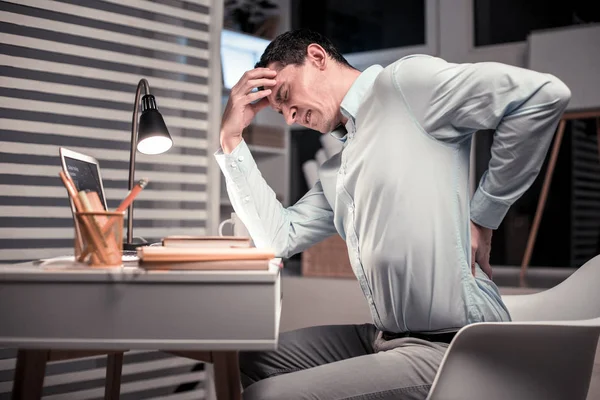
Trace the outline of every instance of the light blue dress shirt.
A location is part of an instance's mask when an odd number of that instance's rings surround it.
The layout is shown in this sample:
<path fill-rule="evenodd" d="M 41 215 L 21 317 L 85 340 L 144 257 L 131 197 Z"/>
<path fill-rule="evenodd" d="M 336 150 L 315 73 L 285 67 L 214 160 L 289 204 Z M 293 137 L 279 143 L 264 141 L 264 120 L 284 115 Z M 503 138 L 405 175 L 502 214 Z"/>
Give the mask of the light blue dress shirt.
<path fill-rule="evenodd" d="M 229 155 L 217 150 L 215 156 L 225 176 L 228 193 L 234 209 L 246 226 L 257 246 L 273 248 L 278 256 L 289 257 L 337 232 L 346 241 L 352 266 L 369 306 L 374 323 L 379 330 L 426 332 L 453 330 L 474 322 L 511 320 L 495 284 L 478 268 L 475 278 L 471 272 L 470 219 L 484 227 L 497 228 L 509 208 L 533 182 L 541 167 L 560 117 L 570 98 L 569 88 L 553 76 L 497 63 L 455 64 L 430 56 L 416 55 L 403 58 L 387 67 L 373 66 L 361 73 L 343 99 L 340 110 L 347 119 L 343 150 L 323 164 L 319 171 L 320 181 L 295 205 L 284 208 L 263 178 L 244 140 Z M 473 132 L 485 129 L 495 129 L 489 167 L 472 199 L 469 194 L 469 159 Z"/>

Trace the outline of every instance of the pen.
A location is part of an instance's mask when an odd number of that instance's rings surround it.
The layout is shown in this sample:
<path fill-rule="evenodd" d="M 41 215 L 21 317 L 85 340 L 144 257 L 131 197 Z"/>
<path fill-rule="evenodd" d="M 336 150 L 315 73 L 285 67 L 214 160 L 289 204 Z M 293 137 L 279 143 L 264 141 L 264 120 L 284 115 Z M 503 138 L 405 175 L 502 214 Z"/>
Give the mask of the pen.
<path fill-rule="evenodd" d="M 146 187 L 148 183 L 148 179 L 143 178 L 139 181 L 132 189 L 125 199 L 121 203 L 116 210 L 116 212 L 124 212 L 130 205 L 140 192 Z"/>

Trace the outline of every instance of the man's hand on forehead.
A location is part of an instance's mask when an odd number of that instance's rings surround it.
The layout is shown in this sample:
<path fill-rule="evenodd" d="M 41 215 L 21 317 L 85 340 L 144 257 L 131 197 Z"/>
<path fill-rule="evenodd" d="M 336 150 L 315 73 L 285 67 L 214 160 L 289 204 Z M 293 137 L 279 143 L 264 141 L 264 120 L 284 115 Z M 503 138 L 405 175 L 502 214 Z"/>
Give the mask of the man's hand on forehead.
<path fill-rule="evenodd" d="M 276 85 L 275 77 L 277 72 L 268 68 L 256 68 L 252 70 L 246 71 L 236 85 L 232 88 L 230 98 L 234 96 L 238 97 L 243 96 L 246 100 L 250 99 L 249 103 L 258 102 L 254 104 L 262 103 L 260 109 L 269 104 L 266 97 L 270 94 L 272 87 Z M 249 102 L 243 101 L 247 104 Z"/>
<path fill-rule="evenodd" d="M 259 86 L 256 88 L 258 91 L 262 91 L 268 89 L 264 86 Z M 270 71 L 273 71 L 275 74 L 276 77 L 277 71 L 267 68 L 259 68 L 257 69 L 262 69 Z M 267 74 L 266 77 L 273 79 L 275 78 L 271 78 L 271 75 Z"/>
<path fill-rule="evenodd" d="M 238 84 L 243 80 L 246 75 L 252 76 L 254 80 L 264 78 L 271 79 L 275 79 L 277 71 L 267 68 L 256 68 L 246 72 L 240 80 Z M 259 91 L 263 91 L 269 88 L 264 85 L 260 85 L 255 87 Z"/>
<path fill-rule="evenodd" d="M 229 98 L 222 117 L 221 130 L 220 138 L 222 147 L 225 152 L 230 152 L 241 140 L 241 136 L 243 129 L 249 125 L 259 111 L 269 105 L 269 101 L 267 97 L 271 94 L 272 89 L 277 83 L 275 79 L 277 72 L 274 70 L 266 68 L 256 68 L 246 72 L 231 90 Z"/>

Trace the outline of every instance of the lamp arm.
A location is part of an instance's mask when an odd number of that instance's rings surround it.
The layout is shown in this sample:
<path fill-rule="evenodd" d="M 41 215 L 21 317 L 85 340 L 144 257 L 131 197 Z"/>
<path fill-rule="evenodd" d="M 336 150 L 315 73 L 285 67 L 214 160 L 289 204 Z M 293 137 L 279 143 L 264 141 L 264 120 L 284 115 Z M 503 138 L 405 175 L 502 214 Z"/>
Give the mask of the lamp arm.
<path fill-rule="evenodd" d="M 150 94 L 150 90 L 149 85 L 146 79 L 141 79 L 138 84 L 136 92 L 132 119 L 131 142 L 129 166 L 129 172 L 128 189 L 132 190 L 134 185 L 135 173 L 135 163 L 137 148 L 139 121 L 139 110 L 141 93 L 143 88 L 145 96 L 146 95 Z M 128 207 L 127 222 L 127 236 L 126 243 L 132 243 L 133 229 L 133 203 Z"/>

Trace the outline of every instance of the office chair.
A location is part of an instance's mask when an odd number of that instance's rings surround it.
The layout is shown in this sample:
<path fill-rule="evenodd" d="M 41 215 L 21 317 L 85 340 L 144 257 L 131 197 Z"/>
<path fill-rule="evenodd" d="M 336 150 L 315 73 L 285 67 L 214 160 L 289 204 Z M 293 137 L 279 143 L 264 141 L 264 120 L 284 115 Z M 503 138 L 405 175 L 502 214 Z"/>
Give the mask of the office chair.
<path fill-rule="evenodd" d="M 523 400 L 547 400 L 560 399 L 585 400 L 588 392 L 600 331 L 600 256 L 596 256 L 581 267 L 562 283 L 551 289 L 533 294 L 504 296 L 503 299 L 511 314 L 513 323 L 476 323 L 462 328 L 452 341 L 442 362 L 429 394 L 428 400 L 498 400 L 502 399 Z"/>

